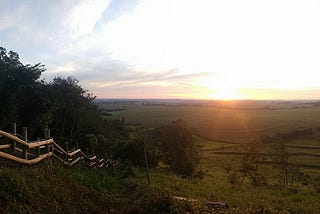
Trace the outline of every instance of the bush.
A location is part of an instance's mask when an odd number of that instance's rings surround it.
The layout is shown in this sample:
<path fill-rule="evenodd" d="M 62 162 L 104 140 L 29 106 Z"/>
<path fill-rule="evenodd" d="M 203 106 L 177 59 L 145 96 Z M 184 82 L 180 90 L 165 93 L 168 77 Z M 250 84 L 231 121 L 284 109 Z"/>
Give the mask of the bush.
<path fill-rule="evenodd" d="M 17 178 L 12 176 L 11 174 L 5 172 L 1 172 L 0 175 L 0 183 L 1 181 L 0 190 L 0 201 L 7 201 L 12 200 L 23 201 L 24 198 L 28 198 L 24 195 L 25 193 L 25 191 L 23 191 L 24 186 L 20 185 L 16 180 Z"/>
<path fill-rule="evenodd" d="M 179 201 L 175 199 L 172 195 L 165 191 L 157 190 L 153 189 L 149 189 L 129 207 L 124 211 L 124 213 L 129 214 L 133 214 L 137 213 L 142 214 L 147 214 L 151 213 L 153 214 L 174 213 L 195 213 L 196 211 L 196 207 L 195 207 L 190 203 L 192 202 L 184 201 Z"/>
<path fill-rule="evenodd" d="M 161 149 L 163 154 L 164 162 L 170 165 L 171 169 L 178 174 L 183 176 L 190 177 L 193 175 L 198 164 L 200 159 L 199 152 L 198 148 L 194 145 L 191 131 L 184 121 L 178 120 L 159 128 L 155 132 L 155 136 L 160 143 Z"/>
<path fill-rule="evenodd" d="M 28 167 L 16 169 L 1 169 L 0 178 L 1 185 L 0 188 L 0 213 L 44 213 L 50 211 L 53 213 L 79 213 L 83 212 L 100 213 L 104 212 L 113 205 L 113 200 L 112 202 L 108 195 L 78 184 L 70 175 L 71 170 L 66 169 L 63 167 L 54 166 L 52 173 L 48 172 L 44 163 L 36 168 L 28 168 Z"/>
<path fill-rule="evenodd" d="M 229 180 L 230 184 L 235 185 L 239 185 L 241 182 L 240 176 L 235 172 L 233 172 L 229 174 Z"/>
<path fill-rule="evenodd" d="M 316 193 L 320 194 L 320 185 L 318 184 L 317 183 L 314 187 Z"/>
<path fill-rule="evenodd" d="M 232 169 L 232 167 L 230 165 L 226 165 L 228 166 L 225 166 L 225 170 L 228 174 Z"/>
<path fill-rule="evenodd" d="M 136 140 L 132 140 L 134 141 L 126 142 L 120 142 L 116 144 L 114 144 L 113 149 L 113 158 L 116 159 L 120 159 L 123 161 L 128 161 L 132 163 L 132 165 L 141 166 L 145 166 L 144 146 L 143 142 Z M 156 167 L 158 166 L 159 158 L 159 154 L 152 148 L 146 148 L 146 151 L 148 162 L 149 167 Z"/>
<path fill-rule="evenodd" d="M 146 193 L 131 205 L 125 212 L 126 213 L 142 213 L 140 214 L 147 213 L 170 213 L 171 208 L 174 204 L 174 199 L 168 193 L 164 192 L 160 192 L 152 191 L 154 192 Z"/>

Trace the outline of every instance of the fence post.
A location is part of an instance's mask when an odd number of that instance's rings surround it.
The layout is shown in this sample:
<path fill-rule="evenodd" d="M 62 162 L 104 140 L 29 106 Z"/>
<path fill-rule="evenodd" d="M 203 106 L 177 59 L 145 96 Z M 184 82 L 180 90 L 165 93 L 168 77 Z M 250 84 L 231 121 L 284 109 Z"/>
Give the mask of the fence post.
<path fill-rule="evenodd" d="M 28 140 L 28 133 L 27 135 L 28 130 L 27 127 L 22 127 L 23 139 L 26 143 Z M 28 150 L 26 146 L 25 145 L 23 149 L 24 157 L 27 161 L 28 157 Z"/>
<path fill-rule="evenodd" d="M 49 127 L 48 129 L 48 139 L 52 138 L 51 137 L 51 131 Z M 48 152 L 51 152 L 52 149 L 52 145 L 48 145 Z"/>
<path fill-rule="evenodd" d="M 47 144 L 46 146 L 47 152 L 48 154 L 50 151 L 50 145 Z"/>
<path fill-rule="evenodd" d="M 44 130 L 44 135 L 45 139 L 48 139 L 48 129 L 46 127 Z"/>
<path fill-rule="evenodd" d="M 48 128 L 46 128 L 48 127 L 44 128 L 44 135 L 46 141 L 48 138 Z M 45 147 L 46 150 L 48 150 L 47 144 Z"/>
<path fill-rule="evenodd" d="M 148 162 L 146 150 L 145 146 L 145 142 L 143 141 L 144 156 L 145 160 L 145 164 L 147 177 L 147 181 L 150 186 L 150 179 L 149 175 Z"/>
<path fill-rule="evenodd" d="M 38 147 L 38 156 L 42 155 L 41 154 L 41 149 L 39 145 Z M 37 141 L 40 142 L 40 138 L 38 138 Z"/>
<path fill-rule="evenodd" d="M 54 146 L 54 144 L 53 143 L 49 144 L 51 145 L 51 150 L 49 151 L 53 152 Z"/>
<path fill-rule="evenodd" d="M 16 127 L 16 123 L 17 122 L 13 123 L 13 135 L 16 136 L 17 132 L 16 130 L 17 126 Z M 12 151 L 15 152 L 16 148 L 16 142 L 14 141 L 12 141 Z"/>
<path fill-rule="evenodd" d="M 16 135 L 17 131 L 17 125 L 15 121 L 13 124 L 13 135 L 17 136 Z"/>

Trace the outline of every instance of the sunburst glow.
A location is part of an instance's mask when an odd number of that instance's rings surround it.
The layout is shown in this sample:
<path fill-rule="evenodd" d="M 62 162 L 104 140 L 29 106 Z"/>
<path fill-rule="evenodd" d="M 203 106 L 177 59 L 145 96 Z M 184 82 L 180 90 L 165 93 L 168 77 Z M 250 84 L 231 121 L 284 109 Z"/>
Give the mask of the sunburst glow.
<path fill-rule="evenodd" d="M 224 90 L 220 91 L 217 91 L 216 93 L 209 95 L 209 98 L 221 100 L 233 100 L 244 99 L 248 99 L 248 97 L 244 94 L 240 93 L 236 91 L 228 90 Z"/>
<path fill-rule="evenodd" d="M 262 1 L 246 0 L 241 1 L 233 0 L 218 1 L 208 0 L 140 0 L 125 1 L 105 0 L 89 0 L 69 1 L 58 0 L 54 1 L 9 1 L 0 8 L 0 41 L 9 48 L 19 50 L 27 63 L 43 62 L 48 67 L 43 77 L 50 79 L 56 76 L 73 76 L 79 79 L 85 88 L 92 90 L 99 98 L 174 98 L 249 99 L 318 99 L 320 92 L 319 76 L 320 64 L 320 28 L 316 27 L 320 23 L 319 1 L 309 0 L 301 1 L 279 0 Z M 33 8 L 40 9 L 34 12 Z"/>

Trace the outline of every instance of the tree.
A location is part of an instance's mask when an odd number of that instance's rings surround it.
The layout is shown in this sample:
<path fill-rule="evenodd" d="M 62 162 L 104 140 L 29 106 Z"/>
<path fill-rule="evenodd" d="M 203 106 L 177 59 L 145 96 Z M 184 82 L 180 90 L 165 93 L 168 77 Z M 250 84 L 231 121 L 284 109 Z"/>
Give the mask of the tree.
<path fill-rule="evenodd" d="M 45 70 L 43 65 L 40 63 L 34 65 L 24 64 L 20 61 L 18 53 L 11 51 L 7 52 L 5 48 L 0 47 L 0 95 L 1 99 L 0 112 L 1 117 L 0 126 L 1 127 L 6 129 L 10 127 L 13 122 L 18 122 L 24 126 L 31 126 L 38 114 L 44 111 L 41 100 L 41 97 L 37 93 L 42 86 L 42 82 L 39 80 L 41 73 Z"/>
<path fill-rule="evenodd" d="M 245 151 L 245 155 L 242 157 L 239 172 L 241 173 L 242 177 L 242 178 L 240 183 L 242 184 L 244 179 L 247 177 L 249 178 L 253 186 L 259 186 L 264 185 L 266 181 L 265 177 L 259 168 L 260 168 L 260 164 L 265 158 L 262 152 L 264 149 L 264 145 L 261 143 L 255 141 L 248 144 L 244 147 Z"/>
<path fill-rule="evenodd" d="M 180 175 L 189 177 L 193 175 L 198 164 L 200 159 L 199 152 L 193 142 L 192 133 L 190 129 L 183 120 L 178 120 L 170 123 L 170 124 L 160 127 L 155 132 L 156 137 L 158 138 L 163 155 L 164 161 L 166 163 L 170 166 L 173 171 Z"/>
<path fill-rule="evenodd" d="M 47 86 L 47 95 L 50 100 L 50 112 L 52 119 L 51 123 L 49 124 L 52 128 L 55 135 L 60 137 L 61 141 L 67 140 L 71 143 L 78 139 L 84 129 L 86 125 L 87 120 L 92 117 L 96 117 L 97 114 L 92 103 L 94 99 L 91 94 L 86 92 L 79 84 L 79 81 L 72 77 L 64 78 L 57 77 L 51 82 Z M 92 133 L 92 132 L 86 129 L 86 133 Z"/>
<path fill-rule="evenodd" d="M 290 153 L 288 152 L 284 141 L 281 137 L 274 137 L 269 145 L 269 156 L 273 165 L 279 174 L 279 178 L 280 182 L 284 188 L 287 188 L 288 184 L 289 164 Z"/>
<path fill-rule="evenodd" d="M 116 136 L 119 138 L 123 137 L 123 133 L 109 125 L 97 112 L 97 107 L 93 102 L 95 98 L 91 93 L 81 87 L 78 80 L 72 77 L 65 78 L 57 77 L 48 83 L 40 79 L 42 72 L 45 70 L 43 65 L 39 63 L 34 65 L 24 64 L 20 61 L 19 55 L 15 52 L 11 51 L 7 52 L 5 48 L 0 47 L 0 96 L 1 100 L 0 111 L 0 129 L 11 130 L 13 122 L 17 122 L 18 127 L 25 126 L 29 128 L 28 138 L 33 141 L 39 137 L 44 137 L 44 128 L 50 128 L 55 141 L 63 145 L 67 141 L 71 147 L 81 145 L 85 150 L 91 146 L 89 142 L 84 142 L 86 134 L 101 135 L 110 138 Z M 107 146 L 101 143 L 101 148 Z"/>
<path fill-rule="evenodd" d="M 7 52 L 5 48 L 0 47 L 0 119 L 0 129 L 11 130 L 13 122 L 17 122 L 18 127 L 24 126 L 29 128 L 28 139 L 33 140 L 44 137 L 44 128 L 51 128 L 51 134 L 57 143 L 64 145 L 68 142 L 69 148 L 74 147 L 80 147 L 85 151 L 95 152 L 100 156 L 110 156 L 110 145 L 106 142 L 105 137 L 109 139 L 123 139 L 127 138 L 125 129 L 121 130 L 104 121 L 97 111 L 97 107 L 93 102 L 95 98 L 91 93 L 81 87 L 78 80 L 73 77 L 64 78 L 56 77 L 50 83 L 40 79 L 42 72 L 45 71 L 44 66 L 39 63 L 34 65 L 24 64 L 20 61 L 19 55 L 15 52 L 11 51 Z M 85 135 L 88 134 L 92 134 L 91 138 Z M 95 136 L 99 137 L 94 140 Z"/>

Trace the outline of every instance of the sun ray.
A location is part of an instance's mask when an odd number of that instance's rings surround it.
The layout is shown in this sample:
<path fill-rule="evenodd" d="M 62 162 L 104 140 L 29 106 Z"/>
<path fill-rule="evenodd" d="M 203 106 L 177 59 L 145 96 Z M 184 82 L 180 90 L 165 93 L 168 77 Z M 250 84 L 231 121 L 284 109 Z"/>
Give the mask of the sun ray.
<path fill-rule="evenodd" d="M 233 100 L 248 99 L 248 96 L 246 94 L 239 92 L 235 89 L 217 89 L 215 93 L 210 94 L 208 97 L 212 99 L 223 100 Z"/>

